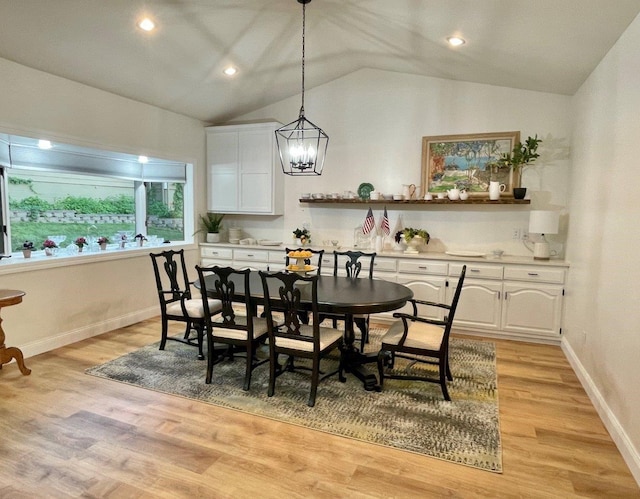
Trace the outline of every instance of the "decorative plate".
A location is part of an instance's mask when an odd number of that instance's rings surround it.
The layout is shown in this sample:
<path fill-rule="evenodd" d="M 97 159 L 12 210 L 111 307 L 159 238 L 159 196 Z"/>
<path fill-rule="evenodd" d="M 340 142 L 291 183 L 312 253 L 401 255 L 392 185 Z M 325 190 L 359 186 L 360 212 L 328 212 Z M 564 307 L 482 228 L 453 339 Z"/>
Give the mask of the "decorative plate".
<path fill-rule="evenodd" d="M 370 197 L 370 193 L 374 190 L 374 186 L 372 184 L 368 183 L 363 183 L 361 184 L 360 184 L 357 191 L 360 198 L 364 200 L 365 199 L 369 199 Z"/>
<path fill-rule="evenodd" d="M 485 253 L 481 252 L 473 251 L 446 251 L 445 253 L 452 256 L 467 257 L 481 257 L 485 256 Z"/>

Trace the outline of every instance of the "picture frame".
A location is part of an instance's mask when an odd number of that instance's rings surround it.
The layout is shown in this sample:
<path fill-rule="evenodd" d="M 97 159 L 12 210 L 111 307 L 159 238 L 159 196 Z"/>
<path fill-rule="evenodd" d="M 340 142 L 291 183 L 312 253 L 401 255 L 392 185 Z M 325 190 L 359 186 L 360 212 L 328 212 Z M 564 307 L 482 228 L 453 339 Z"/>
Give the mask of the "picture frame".
<path fill-rule="evenodd" d="M 502 132 L 432 136 L 422 137 L 422 197 L 428 192 L 436 195 L 454 188 L 465 189 L 472 197 L 489 197 L 489 181 L 496 180 L 505 185 L 502 196 L 513 196 L 513 187 L 519 187 L 520 175 L 514 173 L 512 169 L 486 167 L 496 161 L 505 153 L 510 153 L 516 144 L 520 142 L 520 132 L 516 131 Z"/>

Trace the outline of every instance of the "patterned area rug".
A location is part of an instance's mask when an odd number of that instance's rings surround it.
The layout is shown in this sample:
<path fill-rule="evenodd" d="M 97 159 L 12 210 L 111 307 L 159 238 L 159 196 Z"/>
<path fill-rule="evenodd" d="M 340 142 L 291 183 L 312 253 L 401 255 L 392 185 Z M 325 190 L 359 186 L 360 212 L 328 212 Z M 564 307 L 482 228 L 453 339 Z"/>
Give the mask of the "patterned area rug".
<path fill-rule="evenodd" d="M 195 348 L 176 342 L 168 342 L 166 351 L 159 351 L 156 343 L 87 370 L 89 374 L 153 390 L 188 398 L 330 433 L 429 456 L 493 472 L 502 472 L 502 458 L 494 343 L 452 338 L 450 347 L 450 362 L 454 381 L 448 384 L 452 402 L 444 402 L 439 385 L 417 381 L 386 380 L 382 393 L 365 391 L 353 375 L 347 374 L 347 383 L 340 383 L 336 375 L 320 383 L 315 407 L 307 407 L 310 385 L 309 373 L 285 373 L 277 379 L 275 397 L 267 398 L 268 362 L 254 370 L 250 392 L 243 391 L 244 357 L 215 364 L 213 382 L 209 386 L 204 383 L 206 361 L 197 361 Z M 367 351 L 377 351 L 383 329 L 371 329 Z M 321 368 L 327 373 L 337 365 L 337 359 L 325 359 Z M 407 367 L 406 362 L 398 358 L 395 369 Z"/>

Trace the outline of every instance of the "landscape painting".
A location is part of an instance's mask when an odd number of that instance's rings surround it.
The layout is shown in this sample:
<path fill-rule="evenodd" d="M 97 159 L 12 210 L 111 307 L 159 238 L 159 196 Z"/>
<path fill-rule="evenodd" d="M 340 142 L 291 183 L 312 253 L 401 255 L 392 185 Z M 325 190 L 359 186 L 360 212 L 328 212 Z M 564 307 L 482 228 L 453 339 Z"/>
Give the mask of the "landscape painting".
<path fill-rule="evenodd" d="M 488 197 L 489 185 L 490 180 L 496 180 L 506 186 L 505 195 L 513 195 L 513 187 L 518 187 L 519 176 L 514 176 L 512 171 L 505 169 L 498 169 L 490 167 L 505 153 L 509 153 L 520 140 L 520 131 L 507 132 L 434 136 L 423 137 L 422 158 L 422 184 L 424 190 L 423 195 L 427 192 L 436 193 L 445 192 L 452 188 L 465 189 L 471 196 Z"/>

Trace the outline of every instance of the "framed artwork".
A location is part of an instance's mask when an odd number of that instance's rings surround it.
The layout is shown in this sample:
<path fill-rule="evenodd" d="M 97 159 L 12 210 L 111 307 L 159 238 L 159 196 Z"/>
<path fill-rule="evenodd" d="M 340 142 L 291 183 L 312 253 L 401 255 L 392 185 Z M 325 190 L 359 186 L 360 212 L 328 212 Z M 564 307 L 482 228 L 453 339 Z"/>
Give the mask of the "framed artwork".
<path fill-rule="evenodd" d="M 422 177 L 423 195 L 429 192 L 436 194 L 453 188 L 466 189 L 470 196 L 481 197 L 489 197 L 489 180 L 496 180 L 506 186 L 503 195 L 513 196 L 513 187 L 519 187 L 520 177 L 509 169 L 492 169 L 490 164 L 500 158 L 503 153 L 509 153 L 520 140 L 520 131 L 509 132 L 432 136 L 422 137 Z"/>

